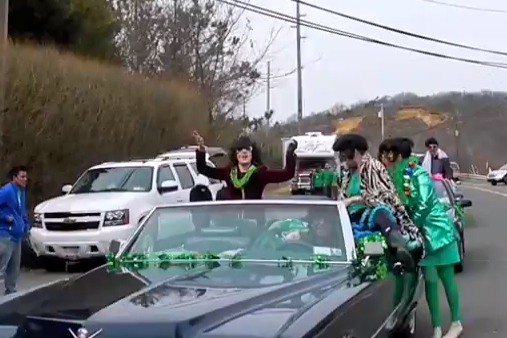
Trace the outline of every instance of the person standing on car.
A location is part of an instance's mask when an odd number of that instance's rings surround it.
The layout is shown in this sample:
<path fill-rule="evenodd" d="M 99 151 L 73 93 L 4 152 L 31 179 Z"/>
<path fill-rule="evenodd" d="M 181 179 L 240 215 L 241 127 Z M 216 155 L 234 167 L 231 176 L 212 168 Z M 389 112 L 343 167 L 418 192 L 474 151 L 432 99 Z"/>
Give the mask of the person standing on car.
<path fill-rule="evenodd" d="M 274 183 L 281 183 L 289 180 L 293 178 L 295 173 L 296 159 L 295 151 L 297 147 L 297 142 L 293 139 L 288 146 L 286 157 L 286 167 L 283 169 L 269 169 L 262 163 L 259 150 L 255 142 L 251 141 L 249 137 L 243 135 L 234 141 L 230 149 L 230 160 L 232 165 L 221 168 L 215 168 L 211 167 L 206 164 L 204 139 L 194 130 L 193 135 L 198 146 L 196 153 L 196 164 L 198 172 L 206 177 L 225 181 L 227 185 L 226 189 L 227 199 L 262 199 L 263 192 L 267 184 Z"/>
<path fill-rule="evenodd" d="M 388 161 L 388 171 L 396 187 L 398 195 L 415 224 L 419 227 L 424 235 L 425 245 L 425 256 L 420 262 L 425 280 L 425 292 L 434 331 L 433 338 L 442 338 L 442 333 L 438 297 L 438 279 L 442 281 L 451 313 L 451 327 L 443 338 L 455 338 L 461 335 L 463 328 L 460 321 L 459 304 L 459 295 L 454 276 L 454 265 L 460 261 L 458 246 L 452 222 L 449 218 L 443 206 L 438 199 L 428 172 L 417 164 L 417 157 L 412 155 L 413 141 L 406 138 L 395 138 L 388 140 L 384 140 L 379 150 L 384 152 L 379 155 Z"/>
<path fill-rule="evenodd" d="M 11 169 L 9 173 L 10 182 L 0 188 L 0 275 L 4 280 L 6 295 L 16 292 L 16 284 L 20 269 L 21 259 L 21 241 L 23 237 L 29 229 L 26 215 L 25 204 L 25 191 L 27 180 L 27 168 L 23 166 L 18 166 Z"/>
<path fill-rule="evenodd" d="M 447 154 L 441 149 L 440 149 L 437 141 L 434 137 L 430 137 L 425 141 L 426 153 L 422 163 L 422 167 L 427 170 L 431 174 L 441 174 L 444 178 L 451 179 L 453 178 L 453 171 L 451 167 L 449 158 Z"/>
<path fill-rule="evenodd" d="M 394 252 L 397 259 L 407 265 L 412 266 L 415 259 L 415 252 L 423 250 L 423 238 L 419 230 L 413 223 L 396 193 L 395 188 L 387 171 L 383 164 L 368 153 L 368 142 L 363 136 L 356 134 L 346 134 L 337 138 L 332 148 L 344 158 L 346 168 L 340 180 L 339 197 L 347 207 L 351 222 L 370 231 L 380 231 L 385 239 L 390 252 Z"/>

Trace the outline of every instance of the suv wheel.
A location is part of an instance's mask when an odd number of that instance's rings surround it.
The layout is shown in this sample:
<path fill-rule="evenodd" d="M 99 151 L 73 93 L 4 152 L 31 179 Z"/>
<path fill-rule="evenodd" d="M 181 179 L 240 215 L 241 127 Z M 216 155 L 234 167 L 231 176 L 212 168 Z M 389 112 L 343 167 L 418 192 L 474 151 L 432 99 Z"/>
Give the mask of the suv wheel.
<path fill-rule="evenodd" d="M 65 262 L 64 260 L 52 257 L 40 257 L 41 261 L 41 265 L 46 271 L 51 272 L 61 272 L 65 270 Z"/>

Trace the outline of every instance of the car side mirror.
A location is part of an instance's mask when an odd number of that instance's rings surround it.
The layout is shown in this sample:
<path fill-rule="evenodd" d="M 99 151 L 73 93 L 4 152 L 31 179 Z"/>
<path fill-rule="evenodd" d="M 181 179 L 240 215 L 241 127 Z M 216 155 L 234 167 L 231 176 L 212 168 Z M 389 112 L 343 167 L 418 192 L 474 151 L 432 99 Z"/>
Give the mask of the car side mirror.
<path fill-rule="evenodd" d="M 462 208 L 472 207 L 470 206 L 472 206 L 472 202 L 471 200 L 461 199 L 459 202 Z"/>
<path fill-rule="evenodd" d="M 364 254 L 365 256 L 376 257 L 383 256 L 384 254 L 384 250 L 381 242 L 367 242 L 365 243 L 364 244 Z"/>
<path fill-rule="evenodd" d="M 125 242 L 120 240 L 114 239 L 110 242 L 109 248 L 109 252 L 114 255 L 115 255 L 119 252 L 121 247 L 124 243 Z"/>
<path fill-rule="evenodd" d="M 69 193 L 72 189 L 72 185 L 68 184 L 66 186 L 65 184 L 62 188 L 62 193 L 65 194 Z"/>
<path fill-rule="evenodd" d="M 165 180 L 167 181 L 163 181 L 157 189 L 161 194 L 178 190 L 178 183 L 174 180 Z"/>

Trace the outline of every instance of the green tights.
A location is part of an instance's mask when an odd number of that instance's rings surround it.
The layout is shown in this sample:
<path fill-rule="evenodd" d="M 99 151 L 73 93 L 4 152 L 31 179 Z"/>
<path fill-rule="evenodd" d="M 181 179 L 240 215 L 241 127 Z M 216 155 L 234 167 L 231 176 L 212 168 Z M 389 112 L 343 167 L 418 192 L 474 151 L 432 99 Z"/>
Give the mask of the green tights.
<path fill-rule="evenodd" d="M 450 308 L 451 316 L 451 321 L 455 322 L 460 320 L 459 307 L 459 297 L 457 285 L 454 279 L 454 265 L 435 266 L 424 266 L 422 267 L 425 280 L 425 291 L 426 299 L 430 313 L 433 328 L 441 327 L 441 322 L 438 298 L 438 279 L 441 279 L 446 295 L 448 304 Z"/>

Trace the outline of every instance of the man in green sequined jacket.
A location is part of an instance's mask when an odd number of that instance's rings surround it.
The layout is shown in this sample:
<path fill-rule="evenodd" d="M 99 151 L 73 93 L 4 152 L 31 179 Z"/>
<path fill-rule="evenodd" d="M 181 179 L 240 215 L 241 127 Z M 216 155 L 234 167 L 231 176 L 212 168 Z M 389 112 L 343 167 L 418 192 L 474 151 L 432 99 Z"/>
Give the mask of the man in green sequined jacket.
<path fill-rule="evenodd" d="M 438 298 L 438 279 L 442 281 L 451 311 L 452 323 L 444 338 L 455 338 L 461 335 L 463 329 L 460 321 L 459 308 L 459 296 L 456 284 L 454 280 L 454 264 L 459 262 L 459 252 L 452 222 L 447 215 L 444 207 L 440 202 L 435 192 L 428 172 L 418 164 L 417 158 L 412 153 L 413 141 L 406 138 L 394 138 L 383 141 L 379 149 L 379 156 L 387 167 L 400 199 L 404 205 L 415 225 L 420 228 L 424 236 L 425 244 L 425 258 L 419 263 L 422 267 L 425 280 L 426 298 L 430 312 L 434 333 L 433 338 L 441 338 L 442 334 Z"/>

